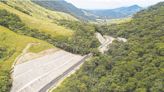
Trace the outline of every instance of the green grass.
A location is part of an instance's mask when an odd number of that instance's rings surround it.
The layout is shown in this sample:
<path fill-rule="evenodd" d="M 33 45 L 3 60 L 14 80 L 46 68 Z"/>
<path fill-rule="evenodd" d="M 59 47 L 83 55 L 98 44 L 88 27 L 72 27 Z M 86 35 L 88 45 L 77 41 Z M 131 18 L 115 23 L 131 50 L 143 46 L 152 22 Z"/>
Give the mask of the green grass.
<path fill-rule="evenodd" d="M 78 20 L 76 18 L 66 13 L 62 12 L 52 11 L 38 5 L 34 3 L 29 0 L 22 1 L 18 0 L 12 1 L 13 0 L 8 0 L 7 3 L 9 5 L 14 7 L 18 10 L 23 11 L 23 12 L 28 14 L 34 17 L 47 20 L 51 21 L 58 20 L 64 20 L 62 19 L 67 20 L 71 20 L 69 21 L 73 20 L 72 21 Z"/>
<path fill-rule="evenodd" d="M 119 24 L 129 22 L 133 19 L 129 17 L 130 18 L 125 18 L 117 19 L 113 19 L 107 20 L 107 24 Z"/>
<path fill-rule="evenodd" d="M 24 2 L 23 0 L 22 4 L 21 4 L 17 2 L 12 1 L 8 1 L 8 3 L 12 5 L 13 7 L 14 5 L 19 7 L 23 9 L 30 10 L 30 15 L 29 15 L 18 10 L 8 5 L 1 2 L 0 3 L 0 9 L 4 9 L 19 16 L 24 23 L 29 27 L 35 29 L 37 29 L 42 32 L 46 32 L 45 33 L 57 38 L 61 38 L 63 37 L 65 38 L 69 37 L 73 37 L 72 36 L 74 32 L 71 30 L 61 26 L 58 26 L 55 22 L 56 20 L 65 19 L 70 19 L 75 21 L 76 19 L 64 13 L 54 12 L 41 7 L 35 4 L 30 1 Z M 47 15 L 53 16 L 53 18 L 48 18 Z"/>
<path fill-rule="evenodd" d="M 98 19 L 97 22 L 90 22 L 94 24 L 100 24 L 98 23 L 110 25 L 113 24 L 119 24 L 129 22 L 133 19 L 130 17 L 127 18 L 123 18 L 117 19 L 108 19 L 104 20 L 102 19 Z"/>
<path fill-rule="evenodd" d="M 33 43 L 40 43 L 40 44 L 33 46 L 32 49 L 29 50 L 32 52 L 39 52 L 43 50 L 50 49 L 48 48 L 53 48 L 55 47 L 50 44 L 49 44 L 46 42 L 30 37 L 27 37 L 23 35 L 19 35 L 4 27 L 0 26 L 0 47 L 4 47 L 6 48 L 8 53 L 2 58 L 1 57 L 0 64 L 0 90 L 1 88 L 0 92 L 2 91 L 3 92 L 8 92 L 6 91 L 10 89 L 9 85 L 10 83 L 9 81 L 10 77 L 8 76 L 10 76 L 9 72 L 11 69 L 11 67 L 16 57 L 21 54 L 22 50 L 28 45 L 26 44 Z M 1 90 L 5 90 L 3 91 Z"/>
<path fill-rule="evenodd" d="M 42 45 L 38 44 L 36 45 L 35 45 L 29 48 L 28 52 L 29 50 L 29 52 L 38 53 L 42 51 L 46 48 L 48 47 L 49 48 L 49 46 L 46 45 L 48 44 L 40 44 Z M 52 47 L 50 47 L 50 48 L 51 48 Z M 57 51 L 57 48 L 56 49 Z"/>
<path fill-rule="evenodd" d="M 22 36 L 24 35 L 19 35 L 4 27 L 0 26 L 0 43 L 1 41 L 0 45 L 6 47 L 11 51 L 13 51 L 13 55 L 6 60 L 2 62 L 0 62 L 1 63 L 11 62 L 11 64 L 8 65 L 11 66 L 11 65 L 16 56 L 21 53 L 23 49 L 28 45 L 26 44 L 33 43 L 41 43 L 39 44 L 38 44 L 32 47 L 33 48 L 29 50 L 32 52 L 39 52 L 43 50 L 50 49 L 48 48 L 53 48 L 53 45 L 49 44 L 46 42 L 30 37 Z M 1 66 L 0 68 L 2 68 Z"/>

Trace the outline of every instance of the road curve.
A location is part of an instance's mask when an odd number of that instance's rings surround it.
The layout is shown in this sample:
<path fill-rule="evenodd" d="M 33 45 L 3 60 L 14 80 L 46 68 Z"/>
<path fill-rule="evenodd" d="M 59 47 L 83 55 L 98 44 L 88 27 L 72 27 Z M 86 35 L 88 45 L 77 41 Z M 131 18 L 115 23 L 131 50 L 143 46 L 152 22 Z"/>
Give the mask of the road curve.
<path fill-rule="evenodd" d="M 95 33 L 96 37 L 99 41 L 101 44 L 98 49 L 100 53 L 101 51 L 102 55 L 104 53 L 107 51 L 108 51 L 109 47 L 108 49 L 109 43 L 110 45 L 113 41 L 114 40 L 116 39 L 110 36 L 106 36 L 108 35 L 103 36 L 99 33 Z"/>

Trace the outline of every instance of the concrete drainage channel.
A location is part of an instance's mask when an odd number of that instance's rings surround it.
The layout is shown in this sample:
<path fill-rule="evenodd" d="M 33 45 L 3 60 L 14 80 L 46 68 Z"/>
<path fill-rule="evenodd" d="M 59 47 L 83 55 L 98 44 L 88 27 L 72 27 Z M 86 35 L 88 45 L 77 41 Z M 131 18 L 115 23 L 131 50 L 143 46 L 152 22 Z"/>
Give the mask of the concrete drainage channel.
<path fill-rule="evenodd" d="M 11 91 L 12 92 L 45 92 L 50 88 L 53 86 L 65 76 L 66 76 L 72 71 L 73 71 L 88 58 L 92 56 L 92 54 L 90 54 L 83 56 L 77 55 L 61 50 L 49 55 L 45 56 L 20 64 L 19 64 L 14 67 L 13 78 L 13 85 Z"/>

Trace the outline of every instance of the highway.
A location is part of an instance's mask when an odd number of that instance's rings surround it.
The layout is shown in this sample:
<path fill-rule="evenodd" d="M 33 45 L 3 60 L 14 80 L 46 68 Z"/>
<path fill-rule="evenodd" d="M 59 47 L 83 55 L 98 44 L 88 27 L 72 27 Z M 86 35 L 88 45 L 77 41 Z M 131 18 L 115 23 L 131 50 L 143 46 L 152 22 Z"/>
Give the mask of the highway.
<path fill-rule="evenodd" d="M 69 72 L 73 70 L 78 66 L 85 61 L 86 58 L 88 58 L 88 55 L 84 56 L 77 55 L 61 50 L 49 55 L 48 55 L 32 60 L 29 61 L 21 64 L 19 64 L 14 67 L 13 78 L 13 85 L 11 91 L 12 92 L 46 92 L 46 90 L 59 81 L 62 77 L 67 75 Z"/>
<path fill-rule="evenodd" d="M 73 71 L 74 69 L 74 71 L 78 69 L 77 67 L 81 65 L 81 64 L 85 62 L 86 59 L 92 56 L 91 52 L 90 54 L 84 56 L 84 58 L 82 59 L 74 65 L 64 72 L 59 76 L 53 80 L 48 84 L 42 88 L 39 92 L 47 92 L 48 89 L 52 87 L 55 87 L 58 82 L 64 77 L 70 75 L 68 74 L 72 72 L 70 71 Z"/>

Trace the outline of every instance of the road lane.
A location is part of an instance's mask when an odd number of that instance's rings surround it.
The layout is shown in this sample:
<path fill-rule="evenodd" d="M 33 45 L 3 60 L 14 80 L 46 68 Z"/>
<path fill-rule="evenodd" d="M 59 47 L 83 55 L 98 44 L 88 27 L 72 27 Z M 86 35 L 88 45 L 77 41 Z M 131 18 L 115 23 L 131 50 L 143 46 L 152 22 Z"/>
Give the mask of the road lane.
<path fill-rule="evenodd" d="M 54 79 L 48 84 L 42 88 L 39 92 L 50 92 L 48 91 L 52 92 L 49 90 L 47 90 L 53 87 L 55 87 L 56 89 L 57 84 L 61 79 L 62 81 L 62 78 L 69 76 L 72 72 L 78 70 L 76 69 L 80 69 L 78 67 L 85 62 L 85 60 L 91 57 L 92 55 L 92 53 L 89 54 L 84 56 L 83 59 L 82 59 L 78 62 L 68 69 L 66 69 L 68 70 L 64 72 L 59 76 Z"/>
<path fill-rule="evenodd" d="M 29 61 L 15 66 L 13 74 L 13 86 L 11 90 L 11 92 L 37 92 L 39 91 L 54 80 L 55 79 L 73 66 L 75 65 L 84 58 L 83 56 L 72 54 L 68 52 L 64 51 L 58 51 L 51 55 L 45 56 L 44 56 L 34 60 L 31 60 Z"/>

